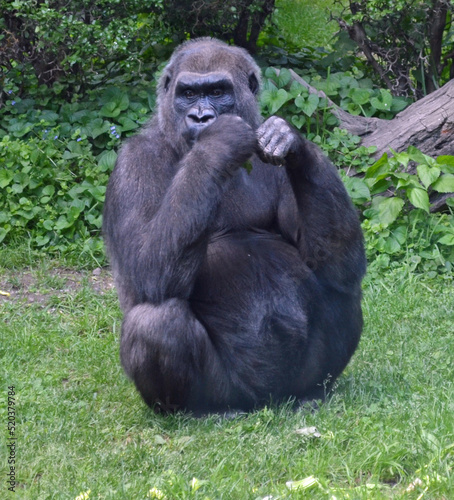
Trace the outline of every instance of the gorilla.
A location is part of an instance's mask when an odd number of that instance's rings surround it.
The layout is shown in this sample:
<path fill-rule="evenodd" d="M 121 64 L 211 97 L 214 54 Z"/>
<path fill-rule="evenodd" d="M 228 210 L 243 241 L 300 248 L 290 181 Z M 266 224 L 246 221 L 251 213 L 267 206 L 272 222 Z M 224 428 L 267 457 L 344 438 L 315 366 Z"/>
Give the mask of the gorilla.
<path fill-rule="evenodd" d="M 145 402 L 158 411 L 186 410 L 196 414 L 235 410 L 248 411 L 271 402 L 293 399 L 298 402 L 321 399 L 348 363 L 358 343 L 362 328 L 361 295 L 360 283 L 365 271 L 363 240 L 358 218 L 334 166 L 313 143 L 307 141 L 280 116 L 262 120 L 257 103 L 261 77 L 258 66 L 246 51 L 211 38 L 199 38 L 178 46 L 163 72 L 158 85 L 157 113 L 139 134 L 129 139 L 121 149 L 107 188 L 103 222 L 103 231 L 123 314 L 119 355 L 126 374 L 132 379 Z"/>

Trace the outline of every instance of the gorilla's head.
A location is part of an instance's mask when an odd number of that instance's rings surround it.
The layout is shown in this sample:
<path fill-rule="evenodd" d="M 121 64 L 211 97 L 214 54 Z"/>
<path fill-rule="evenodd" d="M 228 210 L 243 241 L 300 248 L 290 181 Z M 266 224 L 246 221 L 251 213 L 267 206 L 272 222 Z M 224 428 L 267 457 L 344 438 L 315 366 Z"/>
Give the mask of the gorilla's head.
<path fill-rule="evenodd" d="M 202 130 L 216 120 L 219 115 L 226 113 L 238 115 L 256 130 L 261 122 L 257 101 L 257 97 L 260 87 L 260 70 L 252 58 L 244 49 L 230 46 L 218 40 L 209 38 L 199 38 L 182 44 L 174 53 L 163 73 L 158 86 L 158 114 L 160 127 L 167 137 L 177 143 L 183 138 L 186 145 L 192 145 Z"/>

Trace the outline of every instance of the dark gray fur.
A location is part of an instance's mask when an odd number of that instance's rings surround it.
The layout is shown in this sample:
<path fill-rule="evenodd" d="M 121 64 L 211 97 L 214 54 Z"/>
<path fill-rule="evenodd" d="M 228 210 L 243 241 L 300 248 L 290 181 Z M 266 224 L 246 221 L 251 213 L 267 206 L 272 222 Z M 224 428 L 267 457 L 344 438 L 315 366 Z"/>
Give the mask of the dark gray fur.
<path fill-rule="evenodd" d="M 174 53 L 159 82 L 157 114 L 138 135 L 128 140 L 121 150 L 107 189 L 103 229 L 124 316 L 121 338 L 121 360 L 127 374 L 131 377 L 147 404 L 164 410 L 187 409 L 196 413 L 234 409 L 249 410 L 269 402 L 294 397 L 298 400 L 320 398 L 348 363 L 358 343 L 362 327 L 360 283 L 366 268 L 361 231 L 357 217 L 337 172 L 318 148 L 303 138 L 281 118 L 273 117 L 262 123 L 256 100 L 261 73 L 252 58 L 243 50 L 212 39 L 200 39 L 183 44 Z M 200 122 L 191 143 L 184 135 L 189 112 L 184 117 L 176 104 L 175 89 L 181 74 L 199 74 L 202 90 L 214 72 L 232 80 L 234 92 L 226 103 L 235 107 L 227 114 L 218 113 L 220 108 L 205 101 L 204 90 L 195 105 L 210 115 L 207 127 Z M 250 175 L 240 166 L 250 158 L 253 166 Z"/>

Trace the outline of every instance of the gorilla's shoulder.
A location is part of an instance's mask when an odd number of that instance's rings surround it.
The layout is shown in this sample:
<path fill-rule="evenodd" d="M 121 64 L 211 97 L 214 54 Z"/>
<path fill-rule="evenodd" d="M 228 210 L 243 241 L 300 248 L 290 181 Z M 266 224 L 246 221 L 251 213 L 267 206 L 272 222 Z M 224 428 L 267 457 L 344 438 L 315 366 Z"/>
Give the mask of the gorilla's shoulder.
<path fill-rule="evenodd" d="M 168 157 L 173 158 L 173 145 L 166 139 L 165 135 L 161 130 L 156 116 L 154 117 L 135 135 L 126 140 L 120 151 L 120 157 L 123 158 L 137 161 L 140 158 L 146 159 L 148 164 L 152 164 L 154 159 L 161 160 Z"/>
<path fill-rule="evenodd" d="M 138 133 L 128 138 L 124 145 L 123 145 L 122 149 L 129 148 L 135 148 L 139 147 L 152 148 L 154 150 L 165 142 L 164 140 L 165 138 L 163 133 L 161 132 L 157 118 L 158 117 L 154 117 L 140 129 Z"/>

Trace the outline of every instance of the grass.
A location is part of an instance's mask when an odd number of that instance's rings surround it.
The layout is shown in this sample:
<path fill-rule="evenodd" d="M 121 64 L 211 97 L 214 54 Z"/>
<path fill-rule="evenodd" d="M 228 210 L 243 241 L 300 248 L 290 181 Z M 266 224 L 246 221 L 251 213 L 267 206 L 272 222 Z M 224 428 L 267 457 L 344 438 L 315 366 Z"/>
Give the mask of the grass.
<path fill-rule="evenodd" d="M 366 325 L 360 347 L 329 400 L 314 412 L 307 408 L 294 412 L 287 406 L 272 407 L 227 421 L 215 416 L 198 420 L 187 415 L 159 416 L 148 410 L 121 370 L 118 354 L 118 340 L 121 317 L 108 274 L 65 269 L 66 262 L 38 258 L 31 253 L 11 250 L 0 251 L 0 289 L 11 293 L 11 297 L 0 297 L 2 320 L 0 324 L 1 436 L 6 436 L 6 406 L 7 386 L 16 386 L 17 483 L 16 494 L 9 494 L 3 473 L 0 498 L 39 499 L 69 499 L 82 498 L 99 499 L 191 498 L 210 499 L 254 499 L 332 498 L 379 499 L 384 498 L 433 499 L 454 498 L 454 340 L 452 319 L 454 288 L 450 282 L 411 276 L 374 278 L 365 286 L 363 303 Z M 321 437 L 299 435 L 295 430 L 315 426 Z M 0 451 L 1 470 L 5 471 L 8 449 L 2 444 Z M 293 491 L 285 484 L 293 480 Z"/>
<path fill-rule="evenodd" d="M 333 0 L 277 0 L 276 5 L 277 9 L 273 16 L 273 21 L 279 26 L 279 32 L 289 45 L 299 48 L 327 46 L 330 42 L 333 36 L 339 29 L 335 21 L 329 22 L 330 16 L 330 12 L 339 12 L 339 6 L 334 4 Z"/>

